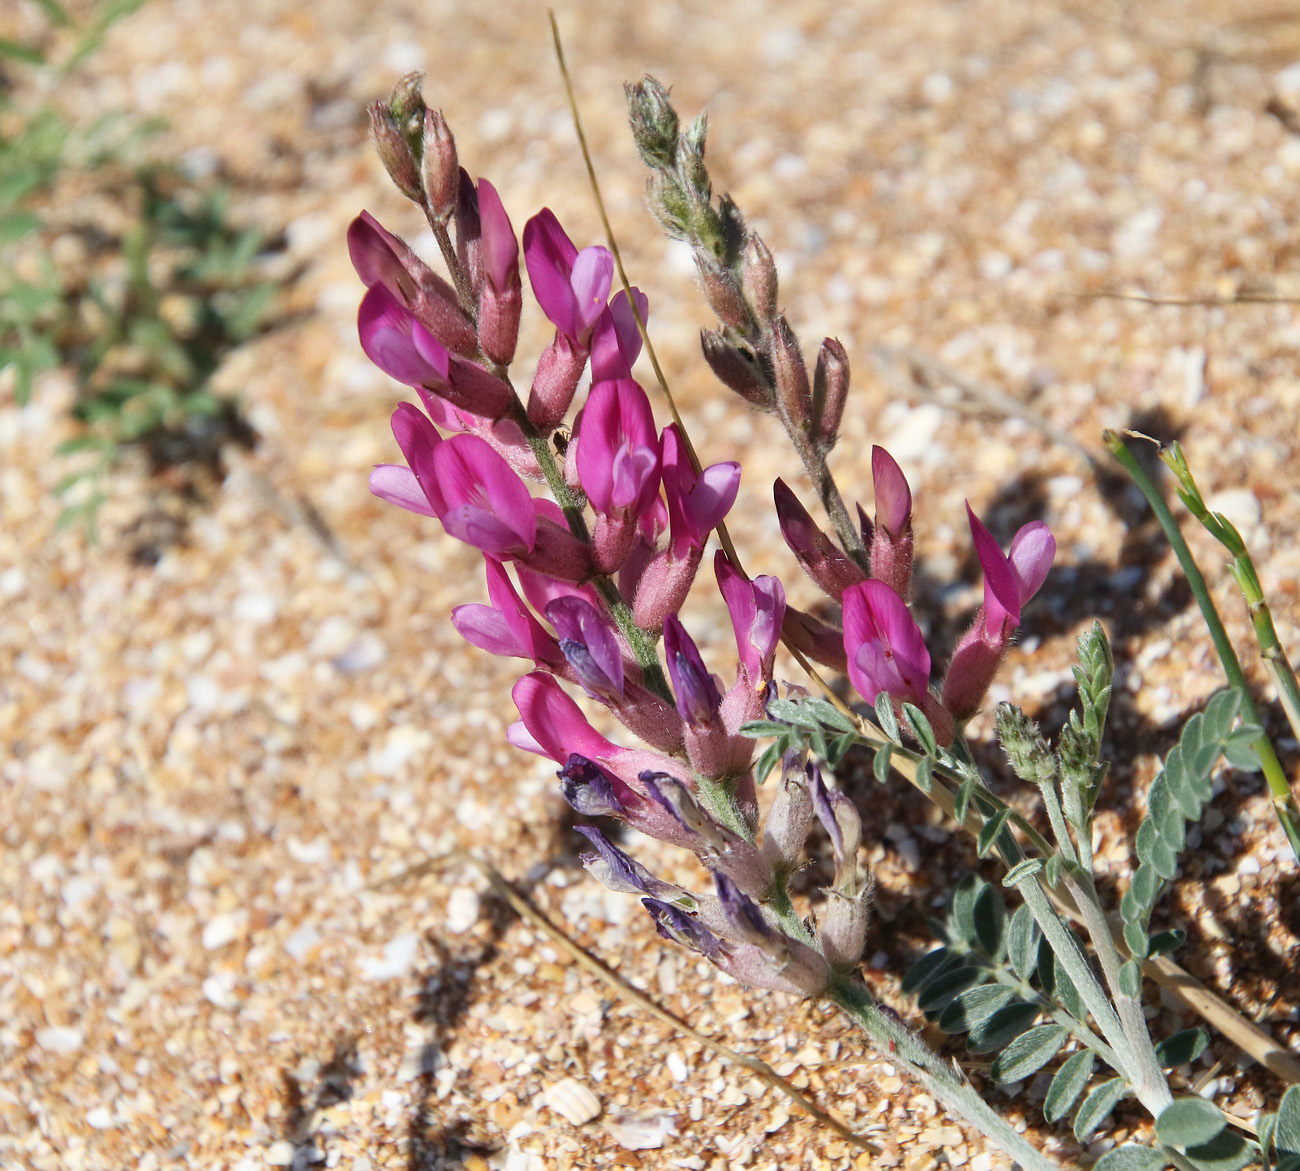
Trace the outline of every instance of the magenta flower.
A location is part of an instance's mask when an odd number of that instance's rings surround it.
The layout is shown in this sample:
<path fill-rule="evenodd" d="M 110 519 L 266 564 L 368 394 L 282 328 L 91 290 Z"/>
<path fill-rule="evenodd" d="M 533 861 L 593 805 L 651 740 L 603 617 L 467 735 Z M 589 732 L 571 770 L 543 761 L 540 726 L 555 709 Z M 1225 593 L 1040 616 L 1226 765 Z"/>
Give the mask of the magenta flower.
<path fill-rule="evenodd" d="M 902 599 L 884 582 L 869 580 L 847 589 L 843 596 L 843 625 L 848 674 L 855 687 L 868 703 L 873 703 L 882 691 L 896 699 L 921 707 L 927 698 L 931 659 L 920 630 Z"/>
<path fill-rule="evenodd" d="M 458 632 L 471 644 L 498 656 L 528 658 L 536 665 L 545 664 L 553 669 L 563 666 L 565 659 L 560 647 L 541 625 L 515 590 L 508 573 L 501 562 L 490 556 L 484 557 L 490 605 L 466 604 L 453 608 L 451 620 Z"/>
<path fill-rule="evenodd" d="M 577 704 L 550 675 L 533 671 L 519 680 L 511 691 L 522 721 L 511 726 L 507 734 L 509 741 L 517 747 L 549 757 L 562 764 L 574 753 L 597 761 L 606 760 L 623 751 L 593 729 Z"/>
<path fill-rule="evenodd" d="M 363 211 L 348 228 L 348 248 L 354 268 L 367 288 L 382 287 L 406 308 L 444 345 L 459 354 L 472 358 L 477 352 L 478 344 L 474 328 L 460 307 L 455 291 L 427 265 L 399 238 L 386 230 L 367 212 Z"/>
<path fill-rule="evenodd" d="M 968 516 L 976 551 L 984 573 L 984 602 L 971 628 L 957 645 L 943 687 L 943 702 L 958 719 L 966 719 L 977 711 L 1020 621 L 1022 608 L 1040 588 L 1054 559 L 1056 542 L 1045 523 L 1034 521 L 1022 527 L 1013 538 L 1009 555 L 1003 553 L 998 544 L 967 503 Z"/>
<path fill-rule="evenodd" d="M 632 377 L 632 369 L 641 351 L 642 337 L 625 290 L 620 290 L 601 313 L 594 328 L 591 341 L 591 366 L 593 382 L 609 381 Z M 642 323 L 648 322 L 649 309 L 648 298 L 634 286 L 632 292 Z"/>
<path fill-rule="evenodd" d="M 764 575 L 749 581 L 733 567 L 723 552 L 719 551 L 715 557 L 715 572 L 720 590 L 727 605 L 735 633 L 742 672 L 749 687 L 759 691 L 771 680 L 775 653 L 780 641 L 786 606 L 784 589 L 777 578 Z"/>
<path fill-rule="evenodd" d="M 490 419 L 500 419 L 509 409 L 515 395 L 509 386 L 474 363 L 452 355 L 432 333 L 381 284 L 368 289 L 362 300 L 358 314 L 358 330 L 362 348 L 371 361 L 388 375 L 412 387 L 430 389 L 454 408 Z"/>
<path fill-rule="evenodd" d="M 384 285 L 378 284 L 368 290 L 362 299 L 358 313 L 358 331 L 362 347 L 367 357 L 387 375 L 409 386 L 443 386 L 449 381 L 449 353 Z"/>
<path fill-rule="evenodd" d="M 547 317 L 572 344 L 585 348 L 595 325 L 606 305 L 613 276 L 613 257 L 606 248 L 595 246 L 578 251 L 550 209 L 544 209 L 528 221 L 523 236 L 525 261 L 534 295 Z"/>
<path fill-rule="evenodd" d="M 865 580 L 866 575 L 860 566 L 845 554 L 815 522 L 790 488 L 779 477 L 773 484 L 774 503 L 783 538 L 808 576 L 833 599 L 839 600 L 848 588 Z"/>
<path fill-rule="evenodd" d="M 741 475 L 740 463 L 729 461 L 712 465 L 697 474 L 691 464 L 676 423 L 665 428 L 660 441 L 661 472 L 670 520 L 673 556 L 681 558 L 689 547 L 702 549 L 712 531 L 725 517 L 735 500 Z"/>
<path fill-rule="evenodd" d="M 514 556 L 530 551 L 535 544 L 537 520 L 532 497 L 522 480 L 487 442 L 477 436 L 460 434 L 443 441 L 433 452 L 433 466 L 446 509 L 439 516 L 449 534 L 494 556 Z"/>
<path fill-rule="evenodd" d="M 596 511 L 611 518 L 634 517 L 655 500 L 660 479 L 659 446 L 650 403 L 643 389 L 632 378 L 594 384 L 580 418 L 576 462 L 580 485 Z"/>
<path fill-rule="evenodd" d="M 870 543 L 871 576 L 887 583 L 902 597 L 906 597 L 910 589 L 913 557 L 913 535 L 911 519 L 912 502 L 910 489 L 901 469 L 885 449 L 875 445 L 872 450 L 872 463 L 875 500 L 875 521 Z"/>

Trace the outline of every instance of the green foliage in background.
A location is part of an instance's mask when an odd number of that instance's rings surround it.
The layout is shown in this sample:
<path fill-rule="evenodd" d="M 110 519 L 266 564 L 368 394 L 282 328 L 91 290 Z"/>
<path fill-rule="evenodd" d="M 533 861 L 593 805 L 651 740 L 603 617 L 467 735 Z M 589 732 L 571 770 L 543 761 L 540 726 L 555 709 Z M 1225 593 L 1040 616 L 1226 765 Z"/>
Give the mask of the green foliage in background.
<path fill-rule="evenodd" d="M 98 46 L 110 25 L 140 7 L 143 0 L 115 0 L 98 5 L 57 66 L 48 60 L 45 45 L 0 41 L 0 279 L 0 370 L 11 367 L 19 403 L 29 400 L 38 374 L 63 366 L 75 371 L 77 390 L 74 411 L 83 431 L 60 447 L 59 455 L 80 455 L 58 486 L 66 501 L 61 524 L 81 523 L 92 535 L 104 477 L 125 445 L 144 445 L 155 468 L 193 456 L 196 450 L 252 435 L 232 402 L 215 396 L 209 382 L 225 354 L 257 333 L 267 322 L 275 286 L 258 274 L 267 243 L 259 231 L 231 224 L 225 188 L 203 185 L 172 164 L 147 158 L 143 147 L 159 124 L 108 112 L 87 121 L 59 104 L 60 83 Z M 79 178 L 124 209 L 128 218 L 122 228 L 109 229 L 100 217 L 71 217 L 56 205 L 60 181 Z M 41 0 L 52 32 L 72 27 L 72 18 L 55 0 Z M 19 73 L 36 99 L 20 103 L 12 92 Z M 60 264 L 57 241 L 74 260 Z"/>

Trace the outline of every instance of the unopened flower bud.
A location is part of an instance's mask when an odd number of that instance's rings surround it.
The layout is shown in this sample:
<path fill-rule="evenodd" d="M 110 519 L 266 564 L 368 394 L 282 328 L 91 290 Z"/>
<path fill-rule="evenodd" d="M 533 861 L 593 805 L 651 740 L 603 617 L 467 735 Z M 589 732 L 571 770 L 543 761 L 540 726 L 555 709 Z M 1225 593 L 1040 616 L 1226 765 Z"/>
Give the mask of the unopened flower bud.
<path fill-rule="evenodd" d="M 778 274 L 772 254 L 760 236 L 751 232 L 746 240 L 743 258 L 743 288 L 760 322 L 770 322 L 778 316 Z"/>
<path fill-rule="evenodd" d="M 669 99 L 669 89 L 647 74 L 642 82 L 624 85 L 630 123 L 635 143 L 644 163 L 654 169 L 666 169 L 673 165 L 678 145 L 679 119 Z"/>
<path fill-rule="evenodd" d="M 850 370 L 847 352 L 837 339 L 825 338 L 819 351 L 813 382 L 811 417 L 811 430 L 814 441 L 823 451 L 830 451 L 837 439 L 849 387 Z"/>
<path fill-rule="evenodd" d="M 401 131 L 408 136 L 418 135 L 422 127 L 425 108 L 422 93 L 423 73 L 418 71 L 405 74 L 393 88 L 387 103 L 387 109 Z"/>
<path fill-rule="evenodd" d="M 804 570 L 832 599 L 839 601 L 846 590 L 866 579 L 866 574 L 815 522 L 788 485 L 778 478 L 773 485 L 774 504 L 783 537 Z"/>
<path fill-rule="evenodd" d="M 773 322 L 771 356 L 775 379 L 777 400 L 785 417 L 807 434 L 811 421 L 811 387 L 805 363 L 796 336 L 783 315 Z"/>
<path fill-rule="evenodd" d="M 1055 776 L 1056 764 L 1049 747 L 1037 725 L 1019 708 L 1007 703 L 998 704 L 996 715 L 996 728 L 999 742 L 1013 769 L 1022 780 L 1041 786 L 1051 783 Z"/>
<path fill-rule="evenodd" d="M 770 411 L 773 405 L 773 394 L 770 381 L 757 354 L 748 343 L 723 330 L 702 330 L 701 337 L 703 356 L 722 383 L 757 408 Z"/>
<path fill-rule="evenodd" d="M 406 197 L 417 202 L 421 200 L 421 192 L 419 170 L 412 147 L 399 122 L 393 117 L 385 103 L 377 102 L 369 107 L 370 127 L 375 149 L 393 182 Z"/>
<path fill-rule="evenodd" d="M 743 290 L 734 273 L 706 250 L 696 249 L 694 259 L 705 296 L 710 306 L 723 325 L 738 330 L 746 330 L 750 322 L 750 314 Z"/>
<path fill-rule="evenodd" d="M 421 167 L 422 181 L 427 208 L 436 222 L 444 223 L 456 210 L 459 187 L 459 168 L 457 150 L 452 132 L 441 111 L 426 109 L 424 116 Z"/>

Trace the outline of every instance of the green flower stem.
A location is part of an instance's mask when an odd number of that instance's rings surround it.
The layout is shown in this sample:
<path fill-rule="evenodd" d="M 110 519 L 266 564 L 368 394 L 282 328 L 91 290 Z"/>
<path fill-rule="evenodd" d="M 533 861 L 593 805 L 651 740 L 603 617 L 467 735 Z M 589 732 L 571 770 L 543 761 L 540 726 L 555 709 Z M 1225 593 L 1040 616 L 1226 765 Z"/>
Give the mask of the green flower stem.
<path fill-rule="evenodd" d="M 836 981 L 828 990 L 828 998 L 843 1010 L 867 1035 L 881 1053 L 904 1068 L 950 1111 L 976 1128 L 1028 1171 L 1059 1171 L 1060 1165 L 1036 1149 L 992 1108 L 958 1071 L 927 1047 L 909 1030 L 877 1006 L 864 986 L 856 982 Z"/>
<path fill-rule="evenodd" d="M 1131 1083 L 1139 1099 L 1154 1117 L 1173 1099 L 1162 1072 L 1156 1067 L 1154 1081 L 1147 1064 L 1130 1044 L 1124 1027 L 1105 990 L 1096 978 L 1079 941 L 1063 924 L 1040 885 L 1037 874 L 1028 874 L 1015 884 L 1056 957 L 1080 994 L 1086 1008 L 1115 1052 L 1117 1072 Z"/>
<path fill-rule="evenodd" d="M 1169 467 L 1179 481 L 1179 495 L 1188 510 L 1227 551 L 1232 559 L 1230 570 L 1245 600 L 1262 656 L 1277 689 L 1280 702 L 1296 736 L 1300 738 L 1300 686 L 1279 639 L 1256 567 L 1243 539 L 1234 525 L 1222 514 L 1210 510 L 1199 490 L 1180 445 L 1175 443 L 1160 452 L 1162 461 Z"/>
<path fill-rule="evenodd" d="M 1091 877 L 1079 881 L 1066 866 L 1062 872 L 1063 883 L 1072 896 L 1097 954 L 1128 1042 L 1128 1050 L 1143 1081 L 1149 1087 L 1163 1087 L 1166 1099 L 1172 1100 L 1142 1010 L 1141 999 L 1125 993 L 1120 976 L 1122 963 L 1111 928 Z M 1144 1097 L 1143 1101 L 1154 1114 L 1158 1113 Z"/>
<path fill-rule="evenodd" d="M 728 829 L 747 841 L 753 842 L 753 835 L 735 799 L 734 786 L 726 781 L 703 777 L 696 774 L 696 784 L 698 792 L 708 810 Z"/>
<path fill-rule="evenodd" d="M 864 571 L 869 570 L 868 556 L 861 533 L 851 518 L 841 493 L 827 463 L 825 451 L 811 440 L 795 420 L 791 419 L 783 409 L 778 408 L 779 417 L 836 531 L 843 549 Z"/>
<path fill-rule="evenodd" d="M 1198 604 L 1230 685 L 1240 692 L 1242 716 L 1256 725 L 1261 723 L 1256 705 L 1247 685 L 1237 656 L 1212 600 L 1207 586 L 1173 516 L 1159 492 L 1117 433 L 1108 430 L 1102 437 L 1109 449 L 1143 493 L 1157 518 L 1182 568 Z M 1267 735 L 1262 734 L 1250 745 L 1258 757 L 1270 791 L 1275 812 L 1296 858 L 1300 862 L 1300 819 L 1286 774 Z"/>

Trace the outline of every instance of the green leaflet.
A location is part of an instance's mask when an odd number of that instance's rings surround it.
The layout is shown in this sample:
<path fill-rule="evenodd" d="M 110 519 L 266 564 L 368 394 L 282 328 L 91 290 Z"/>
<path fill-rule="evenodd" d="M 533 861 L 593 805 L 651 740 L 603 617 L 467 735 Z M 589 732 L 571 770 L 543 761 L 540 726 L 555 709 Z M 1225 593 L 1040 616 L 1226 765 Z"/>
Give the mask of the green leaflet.
<path fill-rule="evenodd" d="M 1095 1058 L 1091 1050 L 1084 1049 L 1074 1054 L 1064 1062 L 1055 1075 L 1046 1096 L 1043 1109 L 1046 1122 L 1056 1122 L 1069 1113 L 1090 1079 L 1095 1063 Z"/>
<path fill-rule="evenodd" d="M 1128 1092 L 1128 1086 L 1124 1079 L 1116 1077 L 1101 1083 L 1089 1091 L 1079 1108 L 1074 1121 L 1074 1134 L 1079 1141 L 1085 1141 L 1102 1122 L 1107 1118 L 1117 1104 Z"/>
<path fill-rule="evenodd" d="M 1031 1029 L 1012 1040 L 993 1062 L 991 1073 L 994 1080 L 1004 1084 L 1019 1081 L 1030 1076 L 1047 1063 L 1055 1056 L 1068 1036 L 1068 1032 L 1062 1025 L 1046 1024 Z"/>

